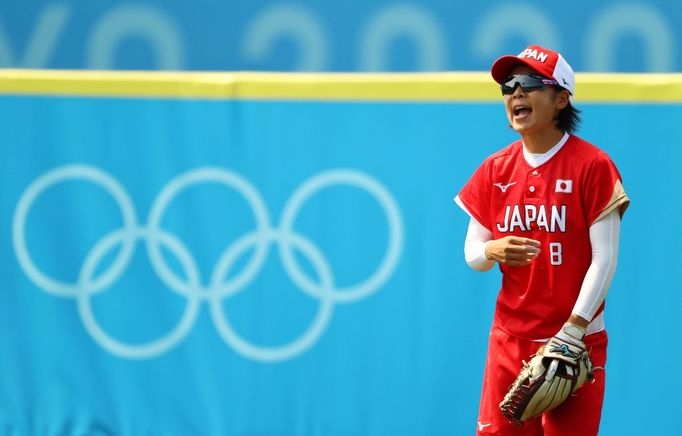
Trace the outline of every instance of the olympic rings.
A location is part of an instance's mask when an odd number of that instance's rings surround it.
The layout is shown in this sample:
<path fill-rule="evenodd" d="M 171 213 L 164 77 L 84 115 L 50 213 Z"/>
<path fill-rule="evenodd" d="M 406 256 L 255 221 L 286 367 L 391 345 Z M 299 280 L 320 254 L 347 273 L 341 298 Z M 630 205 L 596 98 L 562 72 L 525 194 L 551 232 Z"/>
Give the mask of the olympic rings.
<path fill-rule="evenodd" d="M 152 203 L 146 225 L 139 226 L 132 200 L 119 182 L 110 175 L 95 167 L 79 165 L 66 165 L 49 171 L 35 179 L 22 194 L 13 217 L 13 245 L 20 266 L 34 285 L 53 295 L 76 300 L 79 314 L 86 330 L 97 344 L 112 354 L 129 359 L 153 358 L 169 351 L 187 336 L 197 319 L 202 301 L 208 302 L 213 323 L 222 339 L 242 356 L 258 361 L 271 362 L 293 358 L 311 348 L 322 335 L 332 316 L 334 304 L 354 302 L 367 297 L 381 288 L 394 272 L 401 255 L 404 232 L 400 211 L 390 192 L 377 180 L 356 170 L 342 169 L 322 172 L 305 181 L 292 195 L 284 207 L 279 226 L 272 227 L 266 205 L 259 193 L 245 178 L 230 170 L 214 167 L 202 167 L 180 174 L 167 183 Z M 75 283 L 63 282 L 47 275 L 33 261 L 26 242 L 26 222 L 34 202 L 50 188 L 66 180 L 78 180 L 91 183 L 103 189 L 114 199 L 122 214 L 123 226 L 103 236 L 88 252 Z M 333 185 L 348 185 L 365 191 L 371 195 L 383 209 L 388 225 L 388 242 L 384 256 L 376 270 L 365 280 L 342 289 L 336 288 L 334 277 L 326 257 L 314 243 L 293 229 L 296 218 L 303 205 L 310 197 Z M 90 301 L 92 297 L 110 287 L 121 277 L 131 260 L 137 242 L 144 242 L 153 271 L 169 289 L 186 299 L 186 306 L 180 319 L 170 332 L 155 340 L 141 344 L 129 344 L 112 337 L 98 324 Z M 266 347 L 250 343 L 239 335 L 231 325 L 223 307 L 223 300 L 245 290 L 263 267 L 272 244 L 277 244 L 285 272 L 303 293 L 319 301 L 318 311 L 309 327 L 297 338 L 283 345 Z M 232 189 L 245 198 L 255 220 L 255 229 L 230 244 L 219 257 L 208 281 L 202 281 L 196 260 L 187 247 L 173 234 L 160 228 L 165 211 L 177 195 L 189 187 L 205 183 L 216 183 Z M 300 269 L 293 250 L 306 257 L 316 272 L 317 280 L 311 279 Z M 185 275 L 181 278 L 168 266 L 161 253 L 162 246 L 177 259 Z M 121 248 L 109 268 L 95 276 L 102 258 L 117 247 Z M 253 253 L 239 274 L 229 274 L 236 261 L 250 249 Z"/>

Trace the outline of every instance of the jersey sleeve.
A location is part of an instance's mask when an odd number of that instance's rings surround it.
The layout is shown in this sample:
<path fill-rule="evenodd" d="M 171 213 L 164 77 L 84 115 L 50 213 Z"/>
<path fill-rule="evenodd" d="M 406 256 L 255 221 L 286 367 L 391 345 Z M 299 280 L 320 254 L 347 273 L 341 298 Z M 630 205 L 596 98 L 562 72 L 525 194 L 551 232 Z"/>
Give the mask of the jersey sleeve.
<path fill-rule="evenodd" d="M 475 172 L 459 193 L 454 200 L 463 210 L 477 221 L 488 230 L 492 229 L 489 211 L 490 211 L 491 195 L 490 160 L 486 160 Z"/>
<path fill-rule="evenodd" d="M 607 155 L 603 154 L 596 158 L 590 167 L 585 188 L 585 200 L 587 220 L 590 226 L 605 217 L 611 212 L 615 210 L 619 210 L 621 218 L 629 205 L 630 201 L 624 190 L 621 177 L 615 165 Z"/>

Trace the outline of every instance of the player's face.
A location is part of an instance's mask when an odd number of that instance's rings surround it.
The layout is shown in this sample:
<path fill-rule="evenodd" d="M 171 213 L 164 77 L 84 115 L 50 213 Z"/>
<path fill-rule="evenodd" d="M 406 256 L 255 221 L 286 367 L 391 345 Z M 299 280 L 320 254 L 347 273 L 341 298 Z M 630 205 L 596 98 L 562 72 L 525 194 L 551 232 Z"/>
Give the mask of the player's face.
<path fill-rule="evenodd" d="M 568 91 L 559 91 L 549 86 L 536 90 L 525 91 L 518 85 L 513 94 L 504 95 L 505 106 L 508 119 L 512 128 L 523 135 L 547 130 L 556 129 L 555 120 L 559 111 L 568 105 Z M 526 74 L 538 74 L 528 66 L 517 66 L 511 71 L 511 75 Z"/>

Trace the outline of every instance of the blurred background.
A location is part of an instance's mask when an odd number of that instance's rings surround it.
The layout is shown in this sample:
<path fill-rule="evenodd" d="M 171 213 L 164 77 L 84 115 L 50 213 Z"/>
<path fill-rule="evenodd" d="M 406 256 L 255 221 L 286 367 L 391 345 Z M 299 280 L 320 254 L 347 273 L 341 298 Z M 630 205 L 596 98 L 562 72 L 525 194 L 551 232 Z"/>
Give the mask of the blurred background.
<path fill-rule="evenodd" d="M 669 72 L 678 70 L 681 62 L 680 35 L 682 12 L 675 1 L 599 1 L 577 0 L 562 5 L 536 1 L 490 1 L 485 3 L 438 0 L 407 2 L 377 0 L 336 2 L 326 1 L 285 2 L 258 0 L 247 2 L 191 1 L 160 1 L 126 2 L 109 0 L 94 2 L 84 0 L 62 1 L 27 0 L 20 2 L 4 1 L 0 7 L 0 67 L 79 69 L 224 70 L 343 71 L 408 71 L 487 70 L 492 60 L 502 53 L 517 53 L 531 41 L 559 50 L 577 71 Z"/>
<path fill-rule="evenodd" d="M 667 253 L 681 241 L 674 225 L 680 214 L 678 168 L 682 155 L 681 9 L 675 1 L 470 2 L 448 1 L 245 2 L 185 1 L 3 1 L 0 5 L 0 409 L 0 435 L 465 435 L 474 433 L 489 330 L 500 280 L 498 269 L 482 275 L 466 267 L 462 254 L 468 217 L 451 201 L 484 158 L 518 138 L 508 127 L 494 82 L 487 91 L 479 87 L 494 59 L 537 43 L 559 50 L 577 72 L 603 72 L 603 76 L 578 76 L 576 104 L 584 113 L 579 135 L 608 152 L 618 167 L 632 203 L 623 221 L 619 269 L 607 299 L 606 323 L 610 338 L 602 435 L 682 434 L 672 423 L 682 382 L 674 377 L 681 354 L 676 323 L 682 303 L 676 257 Z M 135 77 L 97 72 L 73 76 L 59 70 L 187 70 L 173 79 L 152 72 Z M 198 71 L 243 71 L 321 72 L 317 75 L 200 75 Z M 392 72 L 482 71 L 468 78 L 396 75 Z M 666 382 L 657 384 L 641 371 L 646 357 L 651 363 Z M 386 73 L 381 75 L 327 76 L 328 71 Z M 602 94 L 593 84 L 619 82 Z M 363 89 L 351 97 L 338 90 Z M 652 73 L 617 77 L 612 73 Z"/>

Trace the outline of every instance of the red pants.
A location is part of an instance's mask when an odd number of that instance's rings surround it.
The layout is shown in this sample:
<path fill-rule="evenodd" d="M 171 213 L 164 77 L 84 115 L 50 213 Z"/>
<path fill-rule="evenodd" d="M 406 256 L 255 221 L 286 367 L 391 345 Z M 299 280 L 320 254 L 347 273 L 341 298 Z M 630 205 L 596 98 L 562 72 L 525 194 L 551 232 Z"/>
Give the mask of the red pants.
<path fill-rule="evenodd" d="M 586 336 L 585 341 L 594 367 L 602 367 L 595 370 L 595 379 L 593 383 L 587 382 L 572 395 L 561 405 L 537 418 L 526 421 L 523 426 L 518 426 L 508 421 L 502 414 L 499 408 L 499 404 L 522 368 L 522 360 L 528 361 L 543 343 L 516 338 L 494 326 L 491 330 L 477 425 L 477 435 L 517 435 L 586 436 L 598 435 L 605 385 L 605 372 L 603 368 L 606 362 L 607 334 L 603 331 Z"/>

